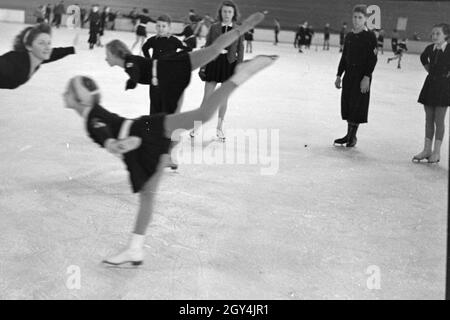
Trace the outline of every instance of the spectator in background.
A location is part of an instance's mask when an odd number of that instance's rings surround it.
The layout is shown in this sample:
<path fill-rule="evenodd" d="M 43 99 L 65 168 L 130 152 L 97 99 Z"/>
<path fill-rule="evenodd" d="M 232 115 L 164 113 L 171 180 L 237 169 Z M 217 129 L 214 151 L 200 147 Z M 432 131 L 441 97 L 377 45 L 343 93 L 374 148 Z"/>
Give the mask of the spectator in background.
<path fill-rule="evenodd" d="M 340 32 L 340 43 L 339 41 L 340 48 L 339 52 L 342 52 L 343 50 L 344 45 L 345 37 L 347 33 L 347 25 L 344 21 Z"/>
<path fill-rule="evenodd" d="M 202 17 L 201 17 L 196 13 L 194 9 L 190 9 L 189 12 L 188 17 L 189 21 L 196 24 L 197 23 L 201 21 L 202 19 Z"/>
<path fill-rule="evenodd" d="M 297 46 L 299 50 L 298 52 L 301 53 L 303 53 L 302 48 L 306 43 L 306 33 L 305 26 L 303 25 L 299 25 L 296 35 L 296 40 Z"/>
<path fill-rule="evenodd" d="M 312 26 L 307 23 L 309 22 L 305 22 L 306 27 L 305 28 L 306 42 L 305 44 L 307 49 L 310 49 L 310 46 L 312 42 L 313 34 L 314 36 L 314 31 Z"/>
<path fill-rule="evenodd" d="M 252 53 L 252 43 L 254 39 L 254 29 L 252 29 L 250 30 L 244 34 L 244 39 L 246 42 L 246 47 L 245 52 L 248 53 Z"/>
<path fill-rule="evenodd" d="M 53 24 L 58 28 L 60 27 L 62 19 L 62 16 L 65 12 L 65 8 L 64 1 L 61 1 L 55 6 L 54 11 L 54 18 L 52 24 Z"/>
<path fill-rule="evenodd" d="M 50 23 L 51 19 L 52 11 L 52 6 L 51 4 L 47 4 L 45 8 L 45 17 L 46 23 Z"/>
<path fill-rule="evenodd" d="M 193 51 L 197 46 L 197 41 L 196 37 L 194 33 L 193 25 L 195 25 L 196 24 L 190 21 L 186 21 L 183 31 L 180 33 L 174 34 L 175 36 L 180 37 L 184 37 L 183 41 L 186 47 L 186 51 Z"/>
<path fill-rule="evenodd" d="M 324 35 L 323 50 L 329 50 L 330 46 L 329 39 L 330 41 L 330 24 L 328 23 L 327 22 L 324 28 Z"/>
<path fill-rule="evenodd" d="M 136 7 L 134 7 L 130 12 L 128 16 L 131 20 L 133 27 L 133 31 L 134 31 L 138 18 L 138 12 Z"/>
<path fill-rule="evenodd" d="M 87 11 L 86 10 L 84 7 L 80 7 L 80 24 L 81 28 L 84 28 L 84 25 Z"/>
<path fill-rule="evenodd" d="M 279 41 L 278 40 L 278 35 L 281 29 L 281 26 L 277 18 L 275 18 L 274 21 L 274 30 L 275 38 L 274 45 L 277 45 Z"/>
<path fill-rule="evenodd" d="M 39 5 L 35 10 L 33 14 L 33 15 L 36 19 L 36 23 L 40 23 L 44 22 L 45 18 L 45 9 L 43 5 Z"/>
<path fill-rule="evenodd" d="M 115 30 L 115 21 L 118 15 L 118 11 L 114 12 L 111 10 L 108 14 L 107 18 L 108 28 L 111 30 Z"/>
<path fill-rule="evenodd" d="M 89 49 L 91 50 L 93 49 L 95 44 L 99 45 L 99 40 L 100 36 L 99 36 L 101 29 L 101 19 L 99 11 L 99 6 L 97 5 L 93 5 L 88 17 L 85 21 L 85 22 L 89 21 L 90 22 L 89 27 L 89 37 L 88 41 L 89 45 Z"/>

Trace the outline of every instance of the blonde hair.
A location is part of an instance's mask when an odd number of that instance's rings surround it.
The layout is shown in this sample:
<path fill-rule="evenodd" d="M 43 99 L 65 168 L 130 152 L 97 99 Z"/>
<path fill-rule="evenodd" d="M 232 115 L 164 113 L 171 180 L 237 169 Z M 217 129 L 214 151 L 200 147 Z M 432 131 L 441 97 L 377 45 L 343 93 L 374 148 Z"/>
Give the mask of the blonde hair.
<path fill-rule="evenodd" d="M 126 56 L 131 55 L 132 55 L 132 53 L 125 43 L 121 41 L 116 39 L 111 41 L 106 44 L 106 48 L 110 53 L 119 58 L 124 59 L 125 59 Z"/>

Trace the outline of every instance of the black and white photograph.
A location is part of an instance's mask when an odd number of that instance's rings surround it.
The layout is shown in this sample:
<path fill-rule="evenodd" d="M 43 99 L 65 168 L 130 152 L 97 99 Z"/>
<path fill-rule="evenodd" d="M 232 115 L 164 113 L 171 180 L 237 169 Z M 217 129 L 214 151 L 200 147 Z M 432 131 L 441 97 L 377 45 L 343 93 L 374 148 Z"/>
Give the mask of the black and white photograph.
<path fill-rule="evenodd" d="M 0 0 L 0 300 L 145 300 L 184 301 L 174 312 L 182 319 L 184 315 L 202 318 L 245 316 L 264 319 L 271 314 L 270 301 L 329 300 L 450 300 L 448 275 L 449 167 L 450 48 L 450 0 L 205 0 Z M 207 307 L 207 301 L 231 301 L 217 309 Z"/>

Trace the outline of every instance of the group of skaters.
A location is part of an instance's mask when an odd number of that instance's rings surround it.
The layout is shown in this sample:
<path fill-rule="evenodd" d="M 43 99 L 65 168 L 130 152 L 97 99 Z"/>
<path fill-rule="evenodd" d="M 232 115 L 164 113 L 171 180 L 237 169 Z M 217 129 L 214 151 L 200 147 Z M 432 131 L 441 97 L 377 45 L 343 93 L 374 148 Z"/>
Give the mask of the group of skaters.
<path fill-rule="evenodd" d="M 109 111 L 101 105 L 102 92 L 95 80 L 87 76 L 76 75 L 71 78 L 63 95 L 64 105 L 82 117 L 88 136 L 97 144 L 123 160 L 129 173 L 132 191 L 139 194 L 139 207 L 134 228 L 127 248 L 118 254 L 104 260 L 105 265 L 118 265 L 128 263 L 139 265 L 143 262 L 145 234 L 153 213 L 154 197 L 165 168 L 169 162 L 173 135 L 181 129 L 194 130 L 194 124 L 204 123 L 210 120 L 218 110 L 224 114 L 229 96 L 240 86 L 260 71 L 268 67 L 276 61 L 277 56 L 261 55 L 247 61 L 243 61 L 243 38 L 245 33 L 251 30 L 265 18 L 265 13 L 256 12 L 238 24 L 239 9 L 231 0 L 224 0 L 218 10 L 218 22 L 213 24 L 208 34 L 205 47 L 196 50 L 164 51 L 175 43 L 167 31 L 170 27 L 170 20 L 167 15 L 162 15 L 156 20 L 158 35 L 147 46 L 153 52 L 146 57 L 133 54 L 125 43 L 117 39 L 106 44 L 106 61 L 111 67 L 115 66 L 123 68 L 128 77 L 125 89 L 132 89 L 139 85 L 150 86 L 150 113 L 135 119 L 127 119 Z M 76 53 L 77 35 L 74 40 L 74 46 L 59 48 L 52 48 L 52 34 L 50 24 L 41 23 L 26 28 L 16 36 L 12 50 L 0 56 L 0 89 L 14 89 L 26 83 L 40 68 L 42 64 L 50 63 Z M 184 92 L 190 83 L 192 71 L 198 69 L 200 78 L 205 80 L 205 94 L 199 108 L 184 113 L 179 110 Z"/>
<path fill-rule="evenodd" d="M 90 15 L 96 6 L 100 16 L 101 26 L 102 29 L 115 30 L 115 22 L 118 17 L 123 15 L 117 10 L 113 10 L 108 6 L 104 6 L 101 12 L 98 5 L 92 5 L 89 10 L 77 3 L 70 5 L 66 8 L 64 1 L 61 1 L 54 5 L 49 4 L 45 5 L 39 5 L 33 13 L 37 23 L 47 23 L 58 28 L 60 27 L 63 21 L 63 15 L 67 16 L 65 25 L 69 28 L 83 28 L 88 21 Z"/>
<path fill-rule="evenodd" d="M 150 96 L 150 114 L 134 119 L 126 119 L 109 111 L 101 105 L 102 92 L 94 79 L 86 76 L 75 76 L 71 78 L 63 95 L 65 107 L 74 110 L 82 117 L 87 134 L 95 143 L 123 159 L 128 171 L 133 192 L 139 193 L 139 207 L 135 224 L 128 246 L 118 254 L 104 260 L 107 265 L 120 265 L 126 263 L 139 265 L 143 262 L 145 234 L 153 212 L 154 197 L 165 167 L 170 163 L 169 154 L 174 142 L 173 135 L 178 129 L 188 130 L 195 138 L 194 122 L 205 123 L 219 110 L 217 133 L 218 139 L 223 139 L 222 124 L 229 96 L 241 85 L 261 70 L 273 64 L 277 56 L 258 56 L 248 61 L 243 61 L 243 36 L 264 19 L 265 13 L 255 13 L 241 23 L 237 23 L 239 16 L 239 9 L 231 0 L 224 0 L 218 10 L 218 22 L 211 25 L 204 48 L 196 50 L 187 50 L 170 35 L 170 19 L 166 14 L 156 18 L 157 36 L 148 40 L 146 56 L 134 55 L 125 43 L 117 39 L 106 44 L 106 61 L 112 67 L 123 68 L 128 77 L 124 89 L 133 89 L 138 85 L 148 85 Z M 352 12 L 353 29 L 346 34 L 335 81 L 336 88 L 341 89 L 341 117 L 347 124 L 347 134 L 333 142 L 348 148 L 356 147 L 359 124 L 368 123 L 368 114 L 372 77 L 378 59 L 377 38 L 366 26 L 368 15 L 366 5 L 356 5 Z M 425 134 L 424 149 L 413 157 L 413 161 L 427 160 L 430 164 L 440 161 L 440 149 L 444 135 L 444 121 L 447 108 L 450 104 L 450 46 L 446 45 L 450 34 L 450 25 L 441 23 L 432 27 L 432 43 L 426 47 L 419 59 L 428 75 L 417 100 L 425 109 Z M 51 27 L 46 24 L 39 24 L 23 30 L 15 39 L 13 50 L 0 57 L 0 89 L 14 89 L 27 82 L 43 63 L 53 62 L 76 52 L 75 47 L 51 48 Z M 199 108 L 185 112 L 180 111 L 184 92 L 190 83 L 192 71 L 197 69 L 205 85 L 204 96 Z"/>

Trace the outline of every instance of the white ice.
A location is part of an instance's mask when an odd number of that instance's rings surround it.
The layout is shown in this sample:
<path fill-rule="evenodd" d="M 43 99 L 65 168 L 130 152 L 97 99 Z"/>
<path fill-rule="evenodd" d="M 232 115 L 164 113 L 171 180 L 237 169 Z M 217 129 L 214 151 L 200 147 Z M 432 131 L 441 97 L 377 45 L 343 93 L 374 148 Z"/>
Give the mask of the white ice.
<path fill-rule="evenodd" d="M 380 55 L 374 75 L 368 124 L 360 126 L 357 147 L 349 150 L 332 146 L 332 141 L 346 132 L 346 123 L 340 119 L 340 92 L 333 87 L 339 56 L 336 47 L 327 52 L 313 48 L 301 55 L 289 44 L 254 43 L 254 54 L 280 54 L 279 61 L 243 86 L 230 99 L 225 128 L 280 129 L 279 153 L 280 167 L 277 175 L 262 175 L 258 165 L 180 165 L 178 173 L 166 172 L 160 187 L 147 239 L 145 264 L 139 269 L 106 269 L 99 262 L 126 245 L 135 218 L 138 198 L 131 193 L 123 163 L 92 142 L 86 135 L 81 117 L 63 106 L 62 94 L 69 78 L 77 74 L 91 75 L 101 85 L 104 106 L 129 118 L 148 113 L 148 87 L 140 86 L 135 90 L 123 91 L 127 77 L 122 69 L 108 67 L 103 49 L 87 50 L 87 30 L 82 30 L 78 54 L 41 67 L 30 81 L 16 90 L 1 90 L 0 95 L 1 177 L 0 192 L 0 298 L 7 299 L 330 299 L 442 299 L 444 290 L 448 138 L 444 140 L 441 163 L 437 165 L 411 163 L 411 158 L 423 148 L 424 112 L 417 100 L 425 75 L 417 55 L 405 55 L 401 71 L 396 69 L 395 63 L 385 64 L 390 52 Z M 199 106 L 204 85 L 194 72 L 185 99 L 183 111 Z M 10 50 L 13 38 L 25 25 L 0 23 L 0 53 Z M 74 30 L 54 30 L 54 46 L 71 45 Z M 117 37 L 132 45 L 134 34 L 122 32 L 106 32 L 103 43 Z M 367 273 L 372 265 L 380 271 L 380 289 L 367 287 L 375 275 Z M 70 287 L 72 266 L 80 267 L 80 289 Z M 215 128 L 215 118 L 206 127 Z"/>

